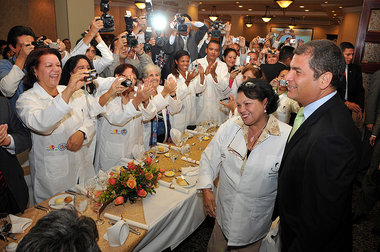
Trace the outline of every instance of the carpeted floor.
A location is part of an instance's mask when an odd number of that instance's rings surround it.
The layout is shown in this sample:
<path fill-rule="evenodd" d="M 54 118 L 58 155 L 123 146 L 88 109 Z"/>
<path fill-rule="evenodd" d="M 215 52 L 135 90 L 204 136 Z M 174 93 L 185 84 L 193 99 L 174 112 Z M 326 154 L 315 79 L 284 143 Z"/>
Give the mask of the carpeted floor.
<path fill-rule="evenodd" d="M 376 218 L 380 218 L 380 201 L 378 201 L 376 205 L 372 210 L 367 219 L 361 221 L 357 224 L 353 224 L 353 252 L 380 252 L 380 250 L 377 250 L 380 243 L 380 235 L 374 235 L 372 232 Z M 185 240 L 176 248 L 172 252 L 198 252 L 206 251 L 208 241 L 212 231 L 215 219 L 208 217 L 201 225 L 198 229 Z M 355 186 L 353 199 L 354 201 L 358 193 L 358 188 Z M 171 251 L 169 248 L 165 252 Z"/>

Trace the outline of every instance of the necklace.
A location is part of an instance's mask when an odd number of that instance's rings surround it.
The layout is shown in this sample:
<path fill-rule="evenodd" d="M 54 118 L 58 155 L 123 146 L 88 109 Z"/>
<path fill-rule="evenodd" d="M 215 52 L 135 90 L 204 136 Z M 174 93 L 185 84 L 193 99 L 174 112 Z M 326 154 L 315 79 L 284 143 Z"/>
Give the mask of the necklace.
<path fill-rule="evenodd" d="M 249 140 L 249 141 L 251 144 L 251 148 L 252 148 L 257 140 L 257 137 L 260 136 L 260 135 L 265 127 L 266 127 L 268 120 L 268 118 L 265 124 L 262 129 L 252 136 Z M 255 139 L 256 137 L 256 141 Z"/>

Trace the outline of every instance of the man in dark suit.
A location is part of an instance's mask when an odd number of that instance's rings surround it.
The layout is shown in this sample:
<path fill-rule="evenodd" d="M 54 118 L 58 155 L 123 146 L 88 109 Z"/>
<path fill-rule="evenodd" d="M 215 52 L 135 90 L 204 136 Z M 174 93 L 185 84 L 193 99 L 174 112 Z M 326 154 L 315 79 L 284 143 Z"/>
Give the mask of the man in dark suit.
<path fill-rule="evenodd" d="M 31 138 L 30 133 L 23 125 L 11 107 L 7 99 L 3 97 L 0 97 L 0 212 L 13 213 L 23 212 L 27 205 L 29 196 L 28 192 L 28 188 L 25 181 L 23 171 L 15 155 L 24 151 L 31 147 Z"/>
<path fill-rule="evenodd" d="M 282 251 L 325 251 L 351 251 L 352 246 L 351 221 L 351 209 L 352 183 L 356 173 L 360 148 L 359 133 L 352 120 L 349 112 L 336 91 L 339 81 L 343 74 L 345 65 L 343 56 L 338 46 L 327 40 L 313 40 L 297 48 L 291 63 L 291 69 L 286 78 L 288 82 L 288 96 L 304 106 L 297 115 L 294 126 L 285 149 L 279 172 L 279 179 L 277 204 L 280 216 Z"/>

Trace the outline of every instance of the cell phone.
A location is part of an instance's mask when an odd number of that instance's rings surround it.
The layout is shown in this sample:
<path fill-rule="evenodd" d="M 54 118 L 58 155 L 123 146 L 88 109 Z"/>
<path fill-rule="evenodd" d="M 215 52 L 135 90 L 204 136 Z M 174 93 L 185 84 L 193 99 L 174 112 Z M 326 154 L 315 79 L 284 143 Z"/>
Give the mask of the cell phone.
<path fill-rule="evenodd" d="M 232 43 L 239 43 L 240 42 L 240 38 L 232 38 Z"/>
<path fill-rule="evenodd" d="M 92 81 L 96 79 L 98 75 L 97 74 L 95 69 L 90 70 L 88 73 L 87 71 L 88 76 L 85 76 L 84 79 L 85 82 L 90 81 Z"/>
<path fill-rule="evenodd" d="M 282 78 L 279 82 L 280 86 L 287 87 L 288 85 L 288 81 L 287 81 L 283 79 Z"/>
<path fill-rule="evenodd" d="M 296 39 L 290 39 L 290 43 L 293 44 L 297 43 L 296 42 Z"/>
<path fill-rule="evenodd" d="M 228 97 L 220 99 L 220 101 L 225 101 L 230 100 L 230 97 Z"/>
<path fill-rule="evenodd" d="M 258 41 L 258 43 L 265 43 L 265 38 L 259 38 Z"/>
<path fill-rule="evenodd" d="M 194 63 L 192 67 L 193 70 L 198 71 L 199 64 L 198 63 Z"/>

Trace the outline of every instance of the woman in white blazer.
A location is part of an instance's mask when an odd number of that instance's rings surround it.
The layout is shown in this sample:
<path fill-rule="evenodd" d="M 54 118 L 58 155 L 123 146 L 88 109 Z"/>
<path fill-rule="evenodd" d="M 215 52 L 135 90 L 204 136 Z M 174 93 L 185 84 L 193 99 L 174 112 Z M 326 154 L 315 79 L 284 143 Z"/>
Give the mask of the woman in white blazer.
<path fill-rule="evenodd" d="M 202 154 L 200 164 L 200 171 L 197 188 L 202 189 L 205 209 L 209 215 L 217 219 L 208 246 L 209 251 L 226 251 L 228 246 L 233 246 L 238 249 L 243 247 L 252 251 L 259 251 L 261 241 L 269 230 L 277 191 L 277 178 L 282 156 L 291 127 L 279 121 L 272 114 L 277 108 L 278 96 L 266 81 L 259 79 L 249 79 L 238 88 L 237 105 L 240 116 L 234 117 L 222 124 L 213 139 Z M 213 181 L 219 175 L 219 182 L 215 198 L 213 191 Z"/>

